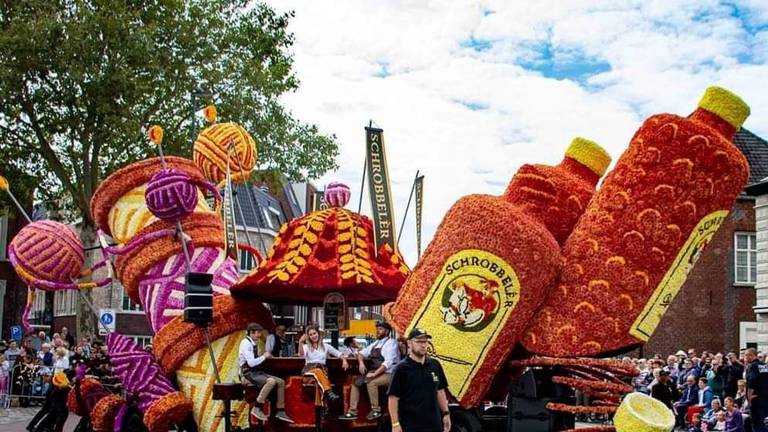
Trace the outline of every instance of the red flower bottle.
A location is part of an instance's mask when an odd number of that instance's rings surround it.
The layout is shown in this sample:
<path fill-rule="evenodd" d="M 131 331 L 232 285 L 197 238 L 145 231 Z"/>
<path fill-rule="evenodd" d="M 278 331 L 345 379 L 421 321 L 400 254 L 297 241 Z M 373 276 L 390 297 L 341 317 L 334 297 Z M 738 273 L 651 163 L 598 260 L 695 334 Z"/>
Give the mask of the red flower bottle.
<path fill-rule="evenodd" d="M 519 169 L 503 196 L 473 195 L 462 198 L 449 210 L 424 255 L 405 284 L 396 302 L 386 311 L 396 329 L 406 332 L 415 327 L 425 328 L 433 337 L 430 348 L 431 355 L 441 360 L 452 393 L 464 407 L 474 406 L 480 401 L 501 364 L 508 356 L 531 317 L 556 279 L 561 267 L 560 247 L 557 240 L 565 238 L 587 204 L 599 179 L 610 162 L 608 155 L 592 141 L 576 138 L 570 146 L 562 163 L 557 166 L 526 165 Z"/>
<path fill-rule="evenodd" d="M 565 243 L 563 251 L 565 262 L 559 284 L 547 298 L 544 306 L 536 315 L 523 340 L 524 346 L 533 353 L 556 356 L 591 356 L 628 349 L 648 340 L 704 248 L 722 223 L 748 179 L 748 162 L 730 140 L 749 114 L 749 108 L 740 98 L 721 88 L 711 87 L 705 93 L 697 109 L 687 118 L 666 114 L 651 116 L 640 128 Z"/>

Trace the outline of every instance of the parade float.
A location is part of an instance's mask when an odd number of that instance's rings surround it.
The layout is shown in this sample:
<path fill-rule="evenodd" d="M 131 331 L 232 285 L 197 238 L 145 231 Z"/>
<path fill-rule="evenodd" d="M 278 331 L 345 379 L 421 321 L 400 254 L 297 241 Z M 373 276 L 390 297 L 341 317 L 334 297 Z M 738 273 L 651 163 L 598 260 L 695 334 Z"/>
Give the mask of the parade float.
<path fill-rule="evenodd" d="M 372 430 L 384 423 L 323 421 L 314 396 L 301 377 L 302 358 L 274 358 L 265 363 L 268 372 L 286 378 L 286 407 L 296 424 L 251 424 L 248 417 L 250 395 L 240 389 L 222 400 L 215 388 L 239 383 L 237 349 L 249 321 L 271 330 L 275 325 L 265 303 L 320 305 L 329 294 L 340 294 L 348 306 L 388 303 L 384 315 L 401 334 L 421 326 L 434 336 L 428 352 L 443 363 L 449 383 L 455 431 L 492 430 L 478 406 L 501 387 L 509 405 L 498 430 L 517 432 L 560 431 L 573 428 L 573 413 L 615 414 L 614 425 L 591 430 L 630 432 L 669 432 L 672 427 L 666 407 L 632 392 L 626 381 L 638 371 L 607 356 L 635 348 L 647 341 L 747 181 L 748 164 L 730 140 L 749 114 L 748 105 L 727 90 L 711 86 L 691 116 L 657 115 L 647 119 L 596 191 L 611 159 L 595 142 L 575 138 L 559 166 L 523 165 L 502 196 L 474 195 L 462 198 L 449 210 L 421 260 L 411 273 L 398 252 L 387 245 L 376 248 L 370 219 L 343 208 L 349 198 L 349 187 L 335 183 L 326 189 L 328 207 L 284 224 L 267 257 L 247 277 L 239 278 L 231 201 L 231 183 L 246 180 L 256 164 L 255 142 L 241 126 L 231 123 L 213 124 L 201 132 L 193 147 L 193 161 L 176 157 L 151 158 L 126 166 L 106 178 L 94 195 L 90 208 L 99 230 L 114 241 L 96 267 L 114 259 L 117 277 L 132 299 L 142 305 L 154 334 L 154 358 L 114 332 L 107 337 L 112 365 L 126 393 L 113 396 L 91 379 L 82 379 L 70 397 L 71 411 L 92 417 L 94 430 L 123 430 L 125 413 L 137 411 L 149 431 L 164 431 L 192 415 L 199 431 L 222 431 L 228 426 L 221 416 L 232 411 L 235 427 L 271 430 Z M 97 289 L 109 280 L 77 282 L 92 273 L 83 269 L 83 245 L 67 227 L 49 220 L 27 224 L 11 243 L 8 254 L 19 276 L 34 290 Z M 204 327 L 185 319 L 184 306 L 191 275 L 209 274 L 213 315 Z M 353 376 L 330 361 L 331 381 L 346 399 Z M 573 388 L 592 397 L 592 405 L 574 406 Z M 160 147 L 163 131 L 155 126 L 149 130 L 150 139 Z M 216 117 L 210 107 L 205 117 Z"/>

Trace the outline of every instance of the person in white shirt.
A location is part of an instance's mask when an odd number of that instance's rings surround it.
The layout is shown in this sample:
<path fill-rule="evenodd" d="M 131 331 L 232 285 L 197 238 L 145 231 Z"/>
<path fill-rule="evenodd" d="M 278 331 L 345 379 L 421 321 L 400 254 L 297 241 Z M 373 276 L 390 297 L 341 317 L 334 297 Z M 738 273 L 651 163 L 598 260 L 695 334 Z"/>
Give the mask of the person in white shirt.
<path fill-rule="evenodd" d="M 259 355 L 256 340 L 264 329 L 259 323 L 250 323 L 247 327 L 246 336 L 240 344 L 238 358 L 242 376 L 246 382 L 245 384 L 254 386 L 260 389 L 255 405 L 251 411 L 251 415 L 261 421 L 267 421 L 268 417 L 262 409 L 264 403 L 273 389 L 277 387 L 276 419 L 290 423 L 295 421 L 285 413 L 285 380 L 269 375 L 260 368 L 265 360 L 273 356 L 268 352 Z"/>
<path fill-rule="evenodd" d="M 62 346 L 55 349 L 53 368 L 53 375 L 59 372 L 63 372 L 67 371 L 70 367 L 69 357 L 69 353 L 67 349 Z"/>
<path fill-rule="evenodd" d="M 342 369 L 347 370 L 349 366 L 346 358 L 343 357 L 341 352 L 332 346 L 325 344 L 322 339 L 318 326 L 315 324 L 308 325 L 305 334 L 299 339 L 299 355 L 304 357 L 306 363 L 302 371 L 303 375 L 316 383 L 316 391 L 315 406 L 324 406 L 325 402 L 332 404 L 340 400 L 340 396 L 333 391 L 332 386 L 328 378 L 328 372 L 326 366 L 326 359 L 330 356 L 342 359 Z"/>
<path fill-rule="evenodd" d="M 374 420 L 381 417 L 382 413 L 379 401 L 379 387 L 389 387 L 391 375 L 396 365 L 400 360 L 400 353 L 397 340 L 389 336 L 393 328 L 386 321 L 380 321 L 376 323 L 377 333 L 377 341 L 358 353 L 359 369 L 361 375 L 354 382 L 351 388 L 349 410 L 339 419 L 348 420 L 357 420 L 357 408 L 359 401 L 361 387 L 366 386 L 371 406 L 371 410 L 367 417 L 368 420 Z M 372 366 L 372 371 L 367 372 L 363 359 L 370 359 Z"/>

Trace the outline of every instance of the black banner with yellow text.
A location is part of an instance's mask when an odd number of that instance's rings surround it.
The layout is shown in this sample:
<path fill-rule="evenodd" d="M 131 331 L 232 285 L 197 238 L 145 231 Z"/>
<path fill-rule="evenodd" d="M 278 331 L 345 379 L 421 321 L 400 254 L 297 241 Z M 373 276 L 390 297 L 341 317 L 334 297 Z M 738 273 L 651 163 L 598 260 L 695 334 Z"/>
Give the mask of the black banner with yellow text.
<path fill-rule="evenodd" d="M 396 245 L 396 238 L 390 182 L 388 173 L 382 129 L 366 127 L 366 143 L 367 171 L 375 234 L 376 252 L 385 244 L 389 244 L 394 252 Z"/>

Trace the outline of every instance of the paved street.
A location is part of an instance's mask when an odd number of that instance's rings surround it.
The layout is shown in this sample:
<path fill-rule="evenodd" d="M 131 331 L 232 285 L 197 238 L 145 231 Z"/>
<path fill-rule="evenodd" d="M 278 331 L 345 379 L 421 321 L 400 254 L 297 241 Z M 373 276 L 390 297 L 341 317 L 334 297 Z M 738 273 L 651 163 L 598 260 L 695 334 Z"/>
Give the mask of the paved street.
<path fill-rule="evenodd" d="M 32 407 L 28 408 L 16 408 L 4 409 L 0 408 L 0 429 L 4 432 L 26 432 L 25 427 L 38 410 L 38 407 Z M 72 431 L 80 418 L 74 415 L 70 415 L 64 428 L 64 431 Z"/>

